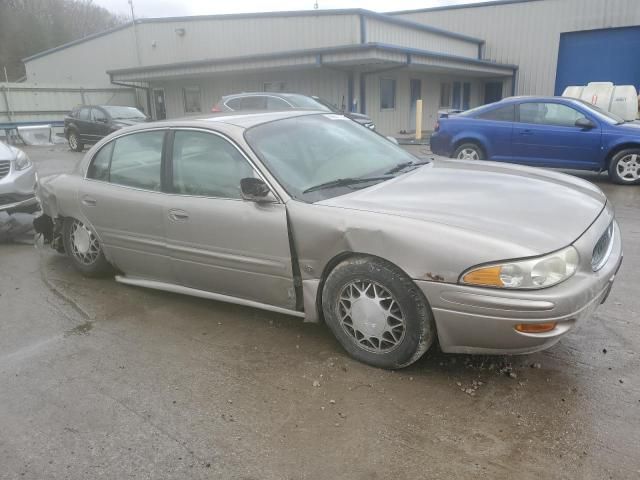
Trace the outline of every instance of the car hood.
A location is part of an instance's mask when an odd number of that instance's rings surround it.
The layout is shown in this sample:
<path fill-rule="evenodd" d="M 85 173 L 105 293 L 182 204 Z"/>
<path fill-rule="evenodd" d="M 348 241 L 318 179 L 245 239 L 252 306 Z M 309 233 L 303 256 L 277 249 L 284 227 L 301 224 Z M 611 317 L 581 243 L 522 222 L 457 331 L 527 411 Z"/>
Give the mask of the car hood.
<path fill-rule="evenodd" d="M 494 238 L 524 247 L 530 252 L 543 254 L 559 249 L 574 242 L 587 229 L 603 210 L 607 200 L 601 190 L 589 182 L 567 175 L 546 170 L 491 162 L 471 162 L 437 159 L 432 163 L 395 178 L 355 192 L 318 202 L 322 205 L 375 212 L 442 224 L 475 232 L 480 235 Z"/>
<path fill-rule="evenodd" d="M 16 157 L 18 151 L 19 150 L 14 147 L 8 145 L 2 142 L 0 142 L 0 160 L 14 160 Z"/>

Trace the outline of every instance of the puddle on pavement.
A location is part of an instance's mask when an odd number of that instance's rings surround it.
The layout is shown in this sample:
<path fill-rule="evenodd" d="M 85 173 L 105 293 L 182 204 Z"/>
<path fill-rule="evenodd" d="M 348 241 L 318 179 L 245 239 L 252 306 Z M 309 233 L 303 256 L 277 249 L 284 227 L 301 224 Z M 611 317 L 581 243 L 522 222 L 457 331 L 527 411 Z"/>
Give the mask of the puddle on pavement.
<path fill-rule="evenodd" d="M 89 321 L 86 322 L 77 326 L 72 329 L 65 332 L 64 336 L 67 337 L 73 335 L 88 335 L 89 333 L 93 328 L 93 322 Z"/>

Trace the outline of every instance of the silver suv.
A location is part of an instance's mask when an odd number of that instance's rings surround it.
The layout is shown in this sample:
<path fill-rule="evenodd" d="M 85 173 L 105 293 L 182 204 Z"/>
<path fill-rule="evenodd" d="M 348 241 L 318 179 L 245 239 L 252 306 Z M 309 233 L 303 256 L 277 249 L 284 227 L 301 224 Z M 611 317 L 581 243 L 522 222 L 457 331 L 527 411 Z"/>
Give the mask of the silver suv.
<path fill-rule="evenodd" d="M 35 167 L 25 152 L 19 149 L 1 142 L 0 143 L 0 212 L 5 212 L 9 213 L 20 212 L 32 213 L 38 209 L 38 203 L 35 196 L 36 172 Z"/>

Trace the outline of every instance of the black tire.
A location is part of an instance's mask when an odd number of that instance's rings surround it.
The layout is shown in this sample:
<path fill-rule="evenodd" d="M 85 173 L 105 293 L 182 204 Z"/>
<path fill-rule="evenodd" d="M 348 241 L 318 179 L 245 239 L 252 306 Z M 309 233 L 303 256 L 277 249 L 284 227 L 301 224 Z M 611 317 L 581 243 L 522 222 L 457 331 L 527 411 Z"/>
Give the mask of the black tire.
<path fill-rule="evenodd" d="M 71 260 L 75 268 L 83 275 L 89 277 L 99 277 L 107 275 L 113 271 L 111 266 L 106 259 L 98 240 L 94 233 L 87 228 L 80 221 L 69 217 L 64 220 L 63 227 L 63 242 L 65 251 Z M 93 235 L 97 249 L 88 254 L 84 259 L 75 246 L 72 238 L 74 227 L 76 224 L 80 227 L 84 228 Z"/>
<path fill-rule="evenodd" d="M 356 359 L 372 366 L 388 369 L 396 369 L 405 367 L 415 362 L 429 349 L 436 337 L 436 328 L 428 302 L 421 291 L 410 278 L 397 267 L 379 258 L 367 256 L 350 257 L 338 264 L 330 273 L 325 281 L 322 293 L 322 305 L 325 321 L 338 341 L 349 354 Z M 351 306 L 361 299 L 357 298 L 349 304 L 348 314 L 345 307 L 344 296 L 355 285 L 365 285 L 368 281 L 371 286 L 364 294 L 369 298 L 368 305 L 397 314 L 399 308 L 404 327 L 390 325 L 397 320 L 384 313 L 379 318 L 381 322 L 365 322 L 364 327 L 376 329 L 381 327 L 397 329 L 393 335 L 386 331 L 379 335 L 383 340 L 375 342 L 375 337 L 368 337 L 354 327 L 362 324 L 351 318 Z M 379 296 L 385 289 L 392 299 L 379 300 Z M 367 319 L 374 318 L 378 313 L 375 309 L 371 315 L 362 317 Z M 372 287 L 375 297 L 370 297 Z M 385 340 L 385 335 L 394 341 Z"/>
<path fill-rule="evenodd" d="M 474 143 L 468 142 L 469 143 L 464 143 L 458 146 L 451 157 L 457 159 L 476 160 L 485 160 L 485 155 L 483 149 L 479 145 Z M 465 155 L 465 151 L 467 152 Z"/>
<path fill-rule="evenodd" d="M 611 158 L 608 171 L 609 177 L 612 182 L 623 185 L 633 185 L 640 184 L 640 148 L 633 148 L 623 150 L 617 153 Z"/>
<path fill-rule="evenodd" d="M 68 137 L 68 142 L 70 149 L 74 151 L 79 152 L 83 151 L 84 147 L 84 145 L 80 140 L 79 136 L 75 130 L 71 130 Z"/>

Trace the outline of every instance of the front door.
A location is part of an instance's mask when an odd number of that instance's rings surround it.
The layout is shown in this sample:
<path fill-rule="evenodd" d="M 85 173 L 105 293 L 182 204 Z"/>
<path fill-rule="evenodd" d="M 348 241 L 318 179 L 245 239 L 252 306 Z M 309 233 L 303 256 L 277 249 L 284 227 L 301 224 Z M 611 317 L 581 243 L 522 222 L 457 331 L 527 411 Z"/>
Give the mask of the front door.
<path fill-rule="evenodd" d="M 285 205 L 281 203 L 260 204 L 242 199 L 240 188 L 240 179 L 257 175 L 245 156 L 224 136 L 201 130 L 176 130 L 174 135 L 169 164 L 171 193 L 164 212 L 168 246 L 172 260 L 175 283 L 189 287 L 290 309 L 295 309 L 295 295 Z"/>
<path fill-rule="evenodd" d="M 94 142 L 96 142 L 100 139 L 111 133 L 111 128 L 109 124 L 110 120 L 105 111 L 99 108 L 93 107 L 91 111 L 92 121 L 92 133 L 95 137 Z"/>
<path fill-rule="evenodd" d="M 580 168 L 597 167 L 599 163 L 601 140 L 601 130 L 599 126 L 591 129 L 586 129 L 575 126 L 576 120 L 587 117 L 584 113 L 574 108 L 560 103 L 546 102 L 523 102 L 517 106 L 518 111 L 512 132 L 512 156 L 519 162 L 539 166 L 566 168 Z M 596 120 L 589 118 L 597 125 Z"/>
<path fill-rule="evenodd" d="M 155 120 L 162 120 L 166 119 L 166 110 L 164 89 L 153 89 L 154 106 L 155 116 Z"/>
<path fill-rule="evenodd" d="M 410 130 L 415 131 L 416 127 L 416 101 L 422 98 L 421 81 L 420 79 L 410 79 L 410 115 L 409 122 Z"/>
<path fill-rule="evenodd" d="M 161 190 L 161 163 L 165 130 L 157 130 L 136 133 L 120 137 L 106 144 L 94 157 L 87 171 L 87 178 L 81 184 L 79 198 L 82 211 L 96 232 L 108 258 L 128 276 L 161 281 L 171 281 L 170 263 L 168 258 L 164 233 L 164 203 L 167 197 Z"/>

